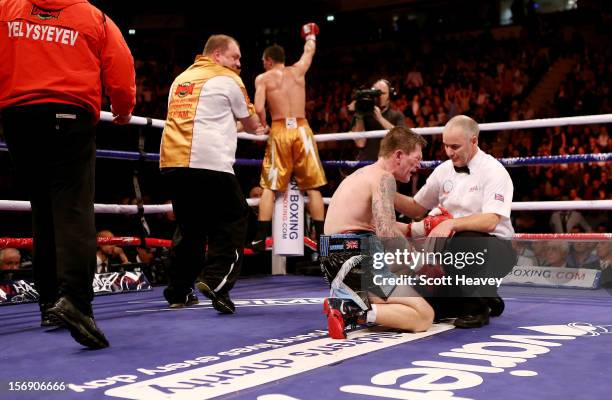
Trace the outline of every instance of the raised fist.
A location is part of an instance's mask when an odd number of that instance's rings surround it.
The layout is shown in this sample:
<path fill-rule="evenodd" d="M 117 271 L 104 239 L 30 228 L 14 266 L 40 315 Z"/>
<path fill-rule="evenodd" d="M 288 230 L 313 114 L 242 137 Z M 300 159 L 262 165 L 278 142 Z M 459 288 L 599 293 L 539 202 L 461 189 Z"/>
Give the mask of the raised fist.
<path fill-rule="evenodd" d="M 441 207 L 437 207 L 432 209 L 428 215 L 421 221 L 412 223 L 408 225 L 406 237 L 415 239 L 427 237 L 432 230 L 439 224 L 444 221 L 448 219 L 452 219 L 453 217 L 445 208 Z"/>
<path fill-rule="evenodd" d="M 316 36 L 319 32 L 319 28 L 317 24 L 312 22 L 306 24 L 302 26 L 301 31 L 301 35 L 303 39 L 307 41 L 310 40 L 316 41 Z"/>

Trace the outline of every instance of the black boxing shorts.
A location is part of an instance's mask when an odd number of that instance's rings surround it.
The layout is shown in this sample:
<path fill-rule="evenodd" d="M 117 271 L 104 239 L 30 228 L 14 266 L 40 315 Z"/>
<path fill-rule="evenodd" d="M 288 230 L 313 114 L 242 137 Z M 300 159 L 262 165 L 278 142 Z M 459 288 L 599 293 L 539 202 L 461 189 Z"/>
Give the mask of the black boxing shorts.
<path fill-rule="evenodd" d="M 373 265 L 373 253 L 384 251 L 382 244 L 372 232 L 358 233 L 322 235 L 319 242 L 320 264 L 324 276 L 330 287 L 330 297 L 354 300 L 364 311 L 371 308 L 368 293 L 373 294 L 385 300 L 391 295 L 396 286 L 389 285 L 383 286 L 373 284 L 374 275 L 395 276 L 385 267 L 375 269 Z"/>

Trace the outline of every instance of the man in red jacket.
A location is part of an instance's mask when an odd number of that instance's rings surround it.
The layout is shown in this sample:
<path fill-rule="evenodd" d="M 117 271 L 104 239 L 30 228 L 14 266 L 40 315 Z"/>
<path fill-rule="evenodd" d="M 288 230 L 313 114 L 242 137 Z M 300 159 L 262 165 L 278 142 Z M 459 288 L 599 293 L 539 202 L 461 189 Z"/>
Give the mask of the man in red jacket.
<path fill-rule="evenodd" d="M 135 75 L 132 55 L 117 26 L 103 13 L 84 0 L 0 0 L 0 57 L 3 65 L 0 69 L 0 107 L 5 138 L 21 182 L 27 183 L 32 210 L 34 246 L 33 264 L 35 284 L 40 296 L 39 302 L 43 327 L 63 323 L 78 343 L 93 349 L 108 347 L 109 343 L 94 321 L 91 303 L 93 299 L 92 285 L 96 263 L 96 233 L 94 219 L 95 126 L 99 118 L 102 84 L 110 99 L 117 124 L 128 124 L 135 102 Z"/>

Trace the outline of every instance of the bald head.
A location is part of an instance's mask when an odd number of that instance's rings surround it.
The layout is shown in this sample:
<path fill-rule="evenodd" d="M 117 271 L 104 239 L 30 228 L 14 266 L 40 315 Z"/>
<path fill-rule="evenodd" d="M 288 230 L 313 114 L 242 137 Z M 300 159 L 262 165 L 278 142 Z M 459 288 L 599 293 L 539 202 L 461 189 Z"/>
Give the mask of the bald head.
<path fill-rule="evenodd" d="M 466 166 L 476 153 L 478 148 L 479 125 L 471 118 L 464 115 L 459 115 L 450 119 L 443 129 L 443 142 L 446 154 L 451 160 L 454 166 L 459 167 Z"/>
<path fill-rule="evenodd" d="M 114 251 L 114 245 L 104 244 L 102 245 L 98 245 L 98 249 L 104 254 L 108 256 L 112 255 Z M 114 237 L 114 234 L 109 230 L 102 230 L 98 232 L 97 231 L 96 237 L 99 238 L 110 238 Z"/>
<path fill-rule="evenodd" d="M 97 232 L 96 236 L 99 238 L 113 237 L 115 235 L 109 230 L 100 230 L 102 231 Z"/>
<path fill-rule="evenodd" d="M 474 137 L 478 138 L 479 134 L 479 127 L 477 122 L 471 118 L 465 115 L 457 115 L 449 120 L 445 126 L 444 131 L 448 130 L 451 131 L 461 130 L 465 135 L 466 139 L 470 139 Z"/>
<path fill-rule="evenodd" d="M 5 248 L 0 250 L 0 269 L 7 270 L 18 269 L 20 265 L 21 261 L 21 255 L 18 249 L 12 248 Z"/>

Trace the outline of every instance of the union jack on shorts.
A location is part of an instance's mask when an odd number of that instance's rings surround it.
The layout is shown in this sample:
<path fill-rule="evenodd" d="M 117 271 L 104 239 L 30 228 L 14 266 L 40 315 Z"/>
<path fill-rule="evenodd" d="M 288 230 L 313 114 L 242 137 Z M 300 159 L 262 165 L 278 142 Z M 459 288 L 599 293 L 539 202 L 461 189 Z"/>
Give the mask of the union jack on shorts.
<path fill-rule="evenodd" d="M 352 249 L 357 249 L 359 248 L 359 244 L 357 240 L 349 240 L 345 242 L 345 249 L 351 250 Z"/>

